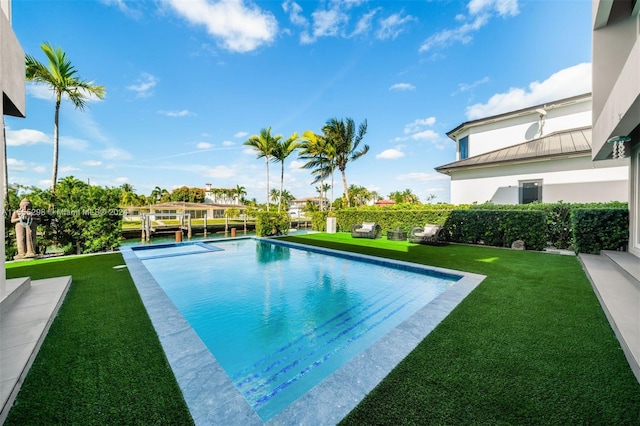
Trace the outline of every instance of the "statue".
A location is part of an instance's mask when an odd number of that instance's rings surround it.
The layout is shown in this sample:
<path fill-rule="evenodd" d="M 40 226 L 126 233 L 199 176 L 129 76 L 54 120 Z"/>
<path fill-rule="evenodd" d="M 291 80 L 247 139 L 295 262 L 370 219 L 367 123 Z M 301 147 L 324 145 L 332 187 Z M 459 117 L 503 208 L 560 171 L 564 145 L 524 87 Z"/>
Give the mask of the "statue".
<path fill-rule="evenodd" d="M 20 203 L 20 208 L 12 213 L 11 222 L 15 224 L 15 230 L 18 252 L 14 259 L 19 259 L 32 258 L 36 257 L 35 248 L 35 241 L 37 226 L 37 219 L 34 214 L 30 200 L 25 197 Z"/>

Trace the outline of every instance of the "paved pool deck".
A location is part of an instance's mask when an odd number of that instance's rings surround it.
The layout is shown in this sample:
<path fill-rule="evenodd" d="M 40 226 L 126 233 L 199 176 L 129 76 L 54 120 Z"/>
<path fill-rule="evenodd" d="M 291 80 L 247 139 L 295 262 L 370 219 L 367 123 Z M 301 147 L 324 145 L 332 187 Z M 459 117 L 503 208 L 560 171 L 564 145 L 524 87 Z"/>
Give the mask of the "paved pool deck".
<path fill-rule="evenodd" d="M 332 425 L 339 422 L 469 294 L 480 284 L 485 276 L 432 267 L 424 267 L 429 270 L 463 276 L 455 284 L 394 329 L 268 421 L 266 425 Z M 242 395 L 211 353 L 130 247 L 121 251 L 158 335 L 196 425 L 222 424 L 227 425 L 261 425 L 265 424 Z M 276 242 L 294 248 L 309 248 L 295 243 Z M 414 267 L 413 263 L 394 261 L 388 262 Z M 334 250 L 322 249 L 326 252 L 341 253 Z M 372 260 L 377 258 L 359 255 Z M 354 253 L 348 253 L 349 257 L 355 257 Z"/>
<path fill-rule="evenodd" d="M 2 406 L 0 413 L 0 424 L 3 424 L 35 358 L 64 299 L 72 280 L 70 276 L 31 281 L 28 277 L 16 279 L 11 279 L 6 281 L 7 293 L 0 303 L 0 399 Z"/>

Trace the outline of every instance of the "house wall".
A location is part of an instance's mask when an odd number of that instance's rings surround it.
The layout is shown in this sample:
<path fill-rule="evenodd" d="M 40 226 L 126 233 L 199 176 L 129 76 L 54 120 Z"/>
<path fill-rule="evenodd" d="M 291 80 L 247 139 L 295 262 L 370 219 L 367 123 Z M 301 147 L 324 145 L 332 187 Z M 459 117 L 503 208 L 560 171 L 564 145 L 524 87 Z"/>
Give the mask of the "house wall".
<path fill-rule="evenodd" d="M 614 136 L 629 136 L 632 140 L 626 144 L 626 154 L 630 156 L 629 178 L 630 224 L 630 232 L 629 251 L 640 258 L 640 203 L 640 187 L 638 180 L 640 161 L 638 157 L 640 148 L 640 3 L 626 0 L 593 0 L 592 29 L 592 58 L 593 126 L 592 157 L 595 162 L 600 162 L 612 156 L 612 145 L 606 141 Z"/>
<path fill-rule="evenodd" d="M 457 135 L 456 139 L 460 140 L 463 136 L 469 136 L 468 148 L 470 157 L 511 146 L 547 135 L 554 132 L 591 125 L 591 100 L 589 96 L 585 98 L 569 101 L 565 104 L 558 105 L 551 103 L 546 107 L 547 113 L 544 120 L 540 121 L 540 115 L 535 110 L 524 112 L 520 115 L 473 126 Z M 459 147 L 456 159 L 460 159 Z M 542 135 L 539 133 L 542 124 Z"/>
<path fill-rule="evenodd" d="M 542 201 L 551 203 L 560 201 L 581 203 L 588 202 L 628 201 L 628 160 L 612 160 L 601 163 L 593 163 L 588 155 L 573 158 L 506 165 L 498 167 L 487 167 L 458 171 L 451 176 L 451 204 L 465 204 L 491 202 L 498 204 L 519 204 L 519 180 L 542 180 Z"/>
<path fill-rule="evenodd" d="M 0 0 L 0 91 L 2 95 L 2 102 L 0 102 L 0 116 L 8 115 L 25 117 L 25 80 L 24 53 L 11 27 L 11 0 Z M 5 251 L 5 238 L 4 219 L 0 223 L 0 232 L 2 236 L 2 243 L 0 249 L 1 262 L 0 267 L 0 298 L 4 297 L 6 290 Z M 4 197 L 0 195 L 0 208 L 5 212 Z M 4 173 L 0 173 L 0 188 L 4 188 Z M 4 138 L 0 138 L 0 149 L 5 153 Z M 2 171 L 6 167 L 4 155 L 1 155 Z"/>

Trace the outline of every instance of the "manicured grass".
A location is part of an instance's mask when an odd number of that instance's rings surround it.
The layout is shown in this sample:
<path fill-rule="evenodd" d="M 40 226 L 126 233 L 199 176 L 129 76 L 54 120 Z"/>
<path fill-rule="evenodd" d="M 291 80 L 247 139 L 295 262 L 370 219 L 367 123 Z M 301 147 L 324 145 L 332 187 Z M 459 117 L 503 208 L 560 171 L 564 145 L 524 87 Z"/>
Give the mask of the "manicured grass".
<path fill-rule="evenodd" d="M 313 234 L 287 238 L 292 241 L 484 274 L 488 277 L 402 362 L 342 421 L 343 425 L 382 424 L 518 424 L 556 425 L 575 424 L 640 425 L 640 387 L 633 374 L 576 257 L 542 253 L 457 245 L 434 247 L 384 240 L 352 239 L 349 234 Z"/>
<path fill-rule="evenodd" d="M 120 253 L 69 258 L 59 258 L 7 265 L 7 278 L 30 276 L 33 280 L 57 276 L 72 275 L 73 281 L 63 304 L 9 414 L 6 425 L 80 424 L 85 425 L 141 425 L 158 424 L 187 425 L 193 422 L 155 332 L 127 269 L 113 269 L 114 265 L 125 264 Z"/>
<path fill-rule="evenodd" d="M 462 303 L 341 422 L 346 425 L 395 424 L 563 424 L 640 425 L 640 386 L 634 377 L 576 257 L 458 245 L 435 247 L 385 240 L 352 239 L 350 234 L 306 234 L 286 240 L 483 274 L 488 276 Z M 126 269 L 113 270 L 112 266 L 124 263 L 119 254 L 114 254 L 9 264 L 6 272 L 9 277 L 30 275 L 33 279 L 71 274 L 75 280 L 13 408 L 6 424 L 189 424 L 191 420 L 157 338 Z"/>

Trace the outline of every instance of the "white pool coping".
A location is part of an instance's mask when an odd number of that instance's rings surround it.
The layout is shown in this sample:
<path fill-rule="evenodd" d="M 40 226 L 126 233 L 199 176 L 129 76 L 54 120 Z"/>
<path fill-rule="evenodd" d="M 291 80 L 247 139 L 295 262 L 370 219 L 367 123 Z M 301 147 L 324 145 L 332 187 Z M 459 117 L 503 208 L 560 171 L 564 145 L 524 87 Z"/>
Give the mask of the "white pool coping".
<path fill-rule="evenodd" d="M 468 295 L 485 279 L 482 275 L 340 251 L 280 241 L 270 240 L 276 244 L 383 263 L 391 263 L 405 267 L 423 269 L 462 277 L 445 291 L 410 317 L 268 421 L 266 425 L 328 425 L 338 423 Z M 214 357 L 130 247 L 120 248 L 125 261 L 157 333 L 171 367 L 196 425 L 224 424 L 229 425 L 260 425 L 265 424 L 249 404 Z M 210 242 L 223 242 L 222 238 Z"/>

